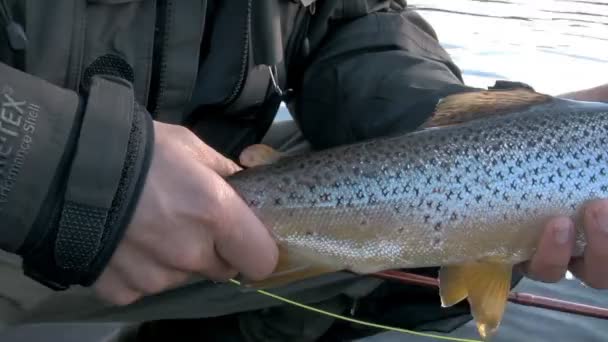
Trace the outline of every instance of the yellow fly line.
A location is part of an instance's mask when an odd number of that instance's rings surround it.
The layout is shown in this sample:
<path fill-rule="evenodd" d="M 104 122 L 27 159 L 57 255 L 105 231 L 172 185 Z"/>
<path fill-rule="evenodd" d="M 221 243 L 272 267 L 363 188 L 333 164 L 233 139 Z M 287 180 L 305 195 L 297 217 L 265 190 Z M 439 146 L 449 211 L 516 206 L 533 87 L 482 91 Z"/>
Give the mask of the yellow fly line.
<path fill-rule="evenodd" d="M 369 327 L 402 333 L 440 340 L 460 342 L 481 342 L 483 341 L 470 339 L 450 337 L 428 333 L 417 332 L 410 330 L 387 326 L 363 321 L 340 315 L 320 309 L 300 303 L 291 300 L 281 296 L 262 290 L 255 290 L 261 294 L 273 298 L 288 304 L 307 310 L 338 319 L 358 324 Z M 232 279 L 229 281 L 240 286 L 241 283 Z"/>

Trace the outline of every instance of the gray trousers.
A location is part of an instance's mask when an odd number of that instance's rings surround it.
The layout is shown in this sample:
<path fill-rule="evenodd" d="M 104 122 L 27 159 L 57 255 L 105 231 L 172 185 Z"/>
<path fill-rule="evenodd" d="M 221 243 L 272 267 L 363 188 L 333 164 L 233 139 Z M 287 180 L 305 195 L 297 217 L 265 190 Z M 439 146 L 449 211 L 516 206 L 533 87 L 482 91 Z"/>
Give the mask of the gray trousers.
<path fill-rule="evenodd" d="M 0 341 L 6 342 L 21 341 L 106 341 L 133 340 L 133 331 L 144 321 L 210 318 L 200 321 L 199 329 L 189 332 L 205 341 L 214 339 L 224 341 L 314 341 L 332 325 L 333 319 L 290 306 L 252 291 L 230 284 L 219 284 L 197 279 L 180 288 L 147 298 L 126 307 L 114 307 L 97 299 L 90 288 L 73 288 L 64 292 L 54 292 L 22 275 L 19 258 L 0 251 Z M 379 280 L 362 278 L 346 273 L 336 273 L 278 289 L 274 292 L 305 303 L 312 303 L 334 312 L 343 312 L 349 309 L 355 298 L 365 295 L 379 284 Z M 284 152 L 300 153 L 310 149 L 293 121 L 283 121 L 274 124 L 263 142 Z M 156 336 L 159 341 L 170 339 L 161 337 L 164 333 L 157 328 L 159 323 L 146 325 L 147 329 L 141 329 L 149 342 Z M 181 331 L 174 331 L 174 337 L 182 335 Z M 228 319 L 212 319 L 215 317 L 232 317 Z"/>

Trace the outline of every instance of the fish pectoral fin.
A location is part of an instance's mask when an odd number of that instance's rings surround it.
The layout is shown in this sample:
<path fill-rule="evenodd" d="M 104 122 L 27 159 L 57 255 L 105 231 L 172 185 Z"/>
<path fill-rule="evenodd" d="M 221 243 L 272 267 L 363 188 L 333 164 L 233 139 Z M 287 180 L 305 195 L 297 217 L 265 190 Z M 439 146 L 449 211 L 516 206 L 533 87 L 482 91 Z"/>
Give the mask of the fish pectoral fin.
<path fill-rule="evenodd" d="M 261 144 L 256 144 L 249 146 L 242 151 L 239 157 L 239 163 L 243 166 L 248 168 L 265 165 L 271 164 L 277 161 L 283 157 L 283 154 L 277 151 L 271 147 L 267 145 Z"/>
<path fill-rule="evenodd" d="M 499 262 L 478 262 L 461 266 L 460 276 L 466 284 L 467 294 L 468 301 L 470 305 L 472 314 L 476 322 L 479 334 L 485 340 L 489 339 L 496 331 L 500 324 L 506 308 L 511 287 L 512 265 Z"/>
<path fill-rule="evenodd" d="M 458 303 L 467 298 L 468 294 L 467 284 L 464 278 L 464 271 L 461 266 L 447 266 L 441 268 L 439 274 L 440 292 L 441 302 L 443 307 L 450 307 Z"/>
<path fill-rule="evenodd" d="M 258 281 L 243 281 L 244 286 L 260 289 L 265 289 L 278 287 L 302 280 L 316 277 L 321 275 L 335 272 L 340 270 L 329 266 L 315 264 L 308 262 L 306 258 L 298 255 L 298 253 L 293 251 L 289 252 L 286 248 L 279 246 L 279 257 L 277 265 L 273 273 L 265 279 Z"/>

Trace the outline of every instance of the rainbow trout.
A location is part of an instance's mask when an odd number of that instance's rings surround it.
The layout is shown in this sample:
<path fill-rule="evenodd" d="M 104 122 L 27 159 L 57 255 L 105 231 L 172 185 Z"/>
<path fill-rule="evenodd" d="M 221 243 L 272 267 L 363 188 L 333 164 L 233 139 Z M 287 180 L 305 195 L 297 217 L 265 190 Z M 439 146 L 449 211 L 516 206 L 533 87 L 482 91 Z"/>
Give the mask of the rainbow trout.
<path fill-rule="evenodd" d="M 332 271 L 345 270 L 368 275 L 381 270 L 440 266 L 440 293 L 444 307 L 468 298 L 480 335 L 485 339 L 494 333 L 502 318 L 510 289 L 512 266 L 529 259 L 533 253 L 545 220 L 552 215 L 569 215 L 576 218 L 579 207 L 588 200 L 608 196 L 608 104 L 568 101 L 523 90 L 507 92 L 487 92 L 452 96 L 440 102 L 431 123 L 417 131 L 303 155 L 278 157 L 259 144 L 247 152 L 260 160 L 258 165 L 231 176 L 228 181 L 267 226 L 279 245 L 282 253 L 277 270 L 267 283 L 276 285 Z M 580 256 L 586 243 L 581 230 L 577 235 L 576 253 Z"/>

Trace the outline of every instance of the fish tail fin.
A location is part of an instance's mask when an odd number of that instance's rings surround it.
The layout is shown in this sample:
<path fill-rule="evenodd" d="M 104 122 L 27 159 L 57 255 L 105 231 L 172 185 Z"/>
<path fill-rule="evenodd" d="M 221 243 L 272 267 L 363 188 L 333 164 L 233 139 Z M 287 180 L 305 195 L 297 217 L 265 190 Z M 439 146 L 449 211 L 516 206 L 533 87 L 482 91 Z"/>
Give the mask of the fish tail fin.
<path fill-rule="evenodd" d="M 279 245 L 279 257 L 277 265 L 273 273 L 265 279 L 258 281 L 242 281 L 245 286 L 258 289 L 264 289 L 277 287 L 302 280 L 316 277 L 321 275 L 338 271 L 336 268 L 328 266 L 315 264 L 308 262 L 306 258 L 298 257 L 297 253 L 288 251 L 285 247 Z"/>
<path fill-rule="evenodd" d="M 511 286 L 512 265 L 498 262 L 480 262 L 463 265 L 444 267 L 440 272 L 440 291 L 443 306 L 451 306 L 467 298 L 480 335 L 484 340 L 488 340 L 494 335 L 500 324 L 507 304 Z"/>

